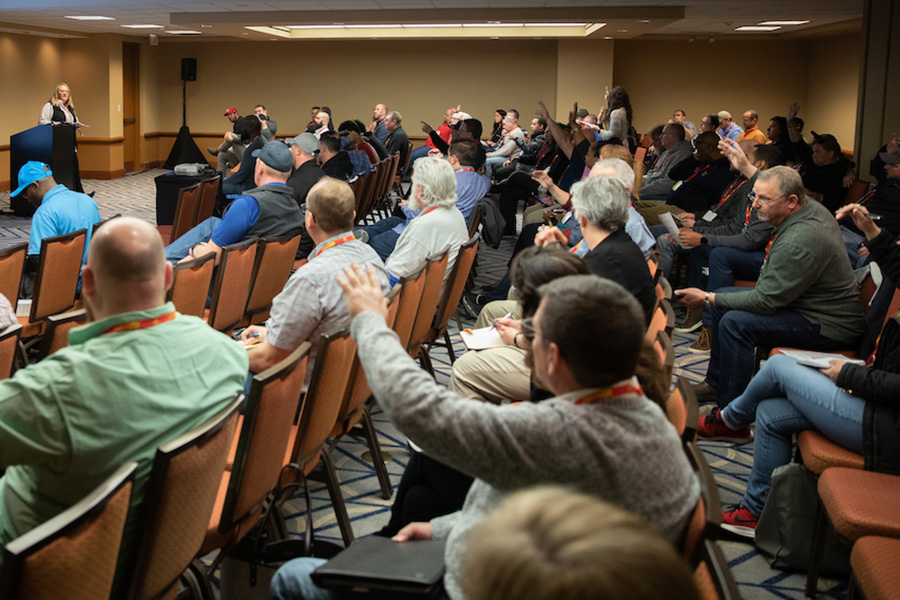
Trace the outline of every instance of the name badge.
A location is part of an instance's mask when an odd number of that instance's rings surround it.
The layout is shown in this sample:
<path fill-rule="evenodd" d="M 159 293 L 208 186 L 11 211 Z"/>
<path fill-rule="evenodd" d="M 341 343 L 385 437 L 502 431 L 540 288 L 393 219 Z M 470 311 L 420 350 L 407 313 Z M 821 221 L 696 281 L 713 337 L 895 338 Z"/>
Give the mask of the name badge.
<path fill-rule="evenodd" d="M 717 214 L 711 210 L 709 210 L 702 216 L 703 220 L 707 222 L 711 222 L 717 218 Z"/>

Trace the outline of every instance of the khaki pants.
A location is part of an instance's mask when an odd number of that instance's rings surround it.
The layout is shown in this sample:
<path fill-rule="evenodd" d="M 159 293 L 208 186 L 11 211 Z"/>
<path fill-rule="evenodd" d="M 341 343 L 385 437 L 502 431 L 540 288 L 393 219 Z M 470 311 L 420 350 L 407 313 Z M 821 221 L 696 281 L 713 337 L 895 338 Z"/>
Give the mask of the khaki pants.
<path fill-rule="evenodd" d="M 664 201 L 635 201 L 634 206 L 644 218 L 648 226 L 660 225 L 659 215 L 668 212 L 674 214 L 679 214 L 686 211 L 678 206 L 668 204 Z"/>

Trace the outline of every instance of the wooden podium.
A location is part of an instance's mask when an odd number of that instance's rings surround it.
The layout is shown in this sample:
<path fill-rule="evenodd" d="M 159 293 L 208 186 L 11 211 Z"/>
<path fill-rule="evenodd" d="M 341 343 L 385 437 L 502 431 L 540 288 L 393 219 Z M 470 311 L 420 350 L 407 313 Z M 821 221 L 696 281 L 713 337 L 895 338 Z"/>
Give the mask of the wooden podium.
<path fill-rule="evenodd" d="M 18 187 L 18 172 L 27 161 L 40 161 L 50 165 L 55 180 L 70 189 L 77 191 L 82 191 L 76 150 L 75 133 L 76 128 L 72 124 L 40 125 L 11 136 L 10 177 L 12 191 Z M 21 195 L 11 199 L 11 207 L 17 216 L 32 216 L 35 210 Z"/>

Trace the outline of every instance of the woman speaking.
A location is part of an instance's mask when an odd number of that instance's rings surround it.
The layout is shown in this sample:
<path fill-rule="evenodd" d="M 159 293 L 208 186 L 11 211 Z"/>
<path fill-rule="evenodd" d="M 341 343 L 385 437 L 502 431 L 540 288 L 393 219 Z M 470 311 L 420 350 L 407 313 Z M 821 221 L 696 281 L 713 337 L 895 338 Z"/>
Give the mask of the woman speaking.
<path fill-rule="evenodd" d="M 43 107 L 39 118 L 38 125 L 54 125 L 67 124 L 76 127 L 82 126 L 76 115 L 75 108 L 72 103 L 70 87 L 62 81 L 56 87 L 54 92 L 49 100 Z M 72 188 L 76 191 L 83 192 L 80 176 L 80 171 L 77 153 L 77 141 L 75 147 L 73 183 Z"/>

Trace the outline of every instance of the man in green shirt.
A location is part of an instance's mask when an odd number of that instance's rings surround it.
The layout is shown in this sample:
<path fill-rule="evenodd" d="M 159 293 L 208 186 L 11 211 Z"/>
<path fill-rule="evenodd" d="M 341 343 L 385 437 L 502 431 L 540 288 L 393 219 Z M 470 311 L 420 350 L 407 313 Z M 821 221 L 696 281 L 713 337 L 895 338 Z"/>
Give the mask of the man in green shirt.
<path fill-rule="evenodd" d="M 146 221 L 122 217 L 105 224 L 93 238 L 83 272 L 82 296 L 91 322 L 70 331 L 68 347 L 0 382 L 0 466 L 7 468 L 0 482 L 0 544 L 17 538 L 77 502 L 125 462 L 136 461 L 138 466 L 123 550 L 127 548 L 135 507 L 141 502 L 156 449 L 197 426 L 229 404 L 243 387 L 249 365 L 245 349 L 198 318 L 181 315 L 164 299 L 173 279 L 172 265 L 165 261 L 162 239 Z"/>

